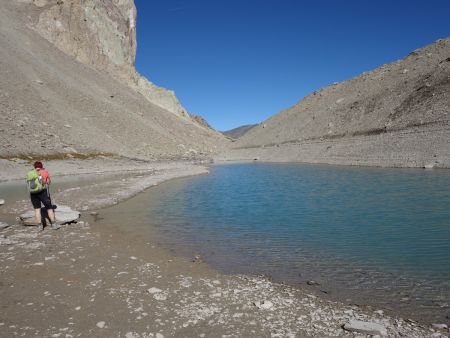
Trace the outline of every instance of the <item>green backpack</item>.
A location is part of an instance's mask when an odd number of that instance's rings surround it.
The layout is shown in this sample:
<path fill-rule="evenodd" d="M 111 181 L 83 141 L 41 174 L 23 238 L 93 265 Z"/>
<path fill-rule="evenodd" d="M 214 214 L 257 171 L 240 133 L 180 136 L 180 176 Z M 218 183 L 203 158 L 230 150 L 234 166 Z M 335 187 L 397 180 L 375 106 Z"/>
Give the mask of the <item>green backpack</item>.
<path fill-rule="evenodd" d="M 39 173 L 36 169 L 31 169 L 27 174 L 27 187 L 28 191 L 32 194 L 38 193 L 44 190 L 44 186 L 42 182 L 42 179 Z"/>

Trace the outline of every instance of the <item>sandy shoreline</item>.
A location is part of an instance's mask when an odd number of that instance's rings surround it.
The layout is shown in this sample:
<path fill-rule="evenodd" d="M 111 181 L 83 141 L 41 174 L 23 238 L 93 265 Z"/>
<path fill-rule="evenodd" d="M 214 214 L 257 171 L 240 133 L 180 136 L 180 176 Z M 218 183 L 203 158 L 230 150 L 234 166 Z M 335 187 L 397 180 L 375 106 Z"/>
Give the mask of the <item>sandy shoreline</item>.
<path fill-rule="evenodd" d="M 446 337 L 449 329 L 428 328 L 414 322 L 388 316 L 379 311 L 373 312 L 319 298 L 303 290 L 272 282 L 258 277 L 221 275 L 201 262 L 173 256 L 148 238 L 143 238 L 114 226 L 100 226 L 89 213 L 83 212 L 82 221 L 75 225 L 65 225 L 61 230 L 38 233 L 32 228 L 15 225 L 0 232 L 1 275 L 0 294 L 2 309 L 0 317 L 0 330 L 2 336 L 16 336 L 72 337 L 83 336 L 108 337 L 161 337 L 186 336 L 213 337 L 222 336 L 255 337 L 321 337 L 366 335 L 342 329 L 342 325 L 352 320 L 376 323 L 375 327 L 390 336 L 425 337 Z M 104 208 L 131 197 L 149 187 L 172 178 L 207 173 L 207 168 L 190 163 L 156 163 L 115 159 L 96 159 L 87 161 L 59 161 L 46 164 L 55 177 L 72 172 L 104 178 L 100 183 L 55 192 L 55 199 L 82 211 Z M 1 161 L 0 180 L 21 178 L 29 164 Z M 0 207 L 0 216 L 28 207 L 28 199 Z"/>

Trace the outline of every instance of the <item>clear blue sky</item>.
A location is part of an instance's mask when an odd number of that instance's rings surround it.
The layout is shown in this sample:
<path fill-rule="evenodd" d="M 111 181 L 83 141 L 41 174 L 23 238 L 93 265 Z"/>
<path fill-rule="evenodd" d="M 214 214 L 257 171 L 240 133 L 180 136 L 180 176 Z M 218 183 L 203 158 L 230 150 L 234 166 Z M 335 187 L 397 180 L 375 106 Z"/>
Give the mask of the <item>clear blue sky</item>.
<path fill-rule="evenodd" d="M 156 84 L 175 91 L 183 106 L 191 113 L 203 116 L 217 130 L 227 130 L 244 124 L 259 123 L 274 114 L 293 105 L 305 96 L 326 85 L 351 78 L 363 72 L 403 57 L 413 50 L 450 35 L 450 0 L 444 0 L 389 0 L 298 1 L 292 0 L 169 0 L 161 1 L 135 0 L 138 12 L 137 27 L 138 45 L 136 67 L 138 71 Z"/>

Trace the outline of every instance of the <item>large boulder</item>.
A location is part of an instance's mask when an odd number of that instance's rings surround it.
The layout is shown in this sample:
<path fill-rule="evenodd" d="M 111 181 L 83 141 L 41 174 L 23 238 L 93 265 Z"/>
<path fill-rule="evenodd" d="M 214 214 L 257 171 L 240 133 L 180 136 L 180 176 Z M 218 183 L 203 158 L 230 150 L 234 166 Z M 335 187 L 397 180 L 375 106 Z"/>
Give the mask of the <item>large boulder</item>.
<path fill-rule="evenodd" d="M 69 206 L 59 205 L 60 206 L 55 205 L 54 208 L 56 221 L 61 224 L 64 224 L 74 222 L 80 218 L 80 212 L 73 210 Z M 20 215 L 19 218 L 23 225 L 37 225 L 37 222 L 35 216 L 34 210 L 30 210 Z M 47 219 L 48 217 L 46 208 L 41 208 L 41 214 L 43 219 Z"/>

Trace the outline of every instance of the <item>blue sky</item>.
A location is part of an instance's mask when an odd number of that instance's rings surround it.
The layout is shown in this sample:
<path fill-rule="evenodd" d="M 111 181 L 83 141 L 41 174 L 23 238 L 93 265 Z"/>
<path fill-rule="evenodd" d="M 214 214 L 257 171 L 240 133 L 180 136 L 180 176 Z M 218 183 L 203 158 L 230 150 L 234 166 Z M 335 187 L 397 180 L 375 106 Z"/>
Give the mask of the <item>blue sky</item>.
<path fill-rule="evenodd" d="M 173 90 L 189 113 L 201 115 L 217 130 L 227 130 L 241 125 L 261 122 L 276 113 L 291 106 L 312 92 L 331 83 L 348 79 L 386 63 L 402 58 L 412 51 L 444 37 L 450 37 L 450 0 L 409 1 L 405 0 L 389 1 L 349 0 L 343 1 L 257 0 L 166 0 L 162 1 L 134 0 L 138 11 L 137 31 L 138 46 L 136 64 L 137 70 L 157 85 Z"/>

